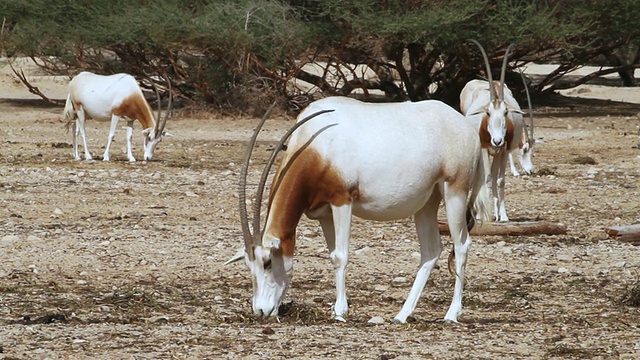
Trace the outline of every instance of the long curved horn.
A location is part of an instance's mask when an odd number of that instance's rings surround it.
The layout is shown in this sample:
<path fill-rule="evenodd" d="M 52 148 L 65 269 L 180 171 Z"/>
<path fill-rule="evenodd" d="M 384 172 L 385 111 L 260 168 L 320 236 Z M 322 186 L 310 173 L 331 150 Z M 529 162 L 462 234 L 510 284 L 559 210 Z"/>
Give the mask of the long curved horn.
<path fill-rule="evenodd" d="M 162 135 L 171 111 L 173 95 L 172 94 L 172 89 L 171 82 L 169 78 L 165 72 L 163 77 L 167 83 L 167 91 L 169 95 L 169 101 L 168 99 L 167 109 L 164 118 L 160 118 L 160 110 L 158 113 L 158 122 L 156 126 L 156 138 Z M 160 100 L 159 102 L 159 111 L 160 109 Z"/>
<path fill-rule="evenodd" d="M 529 128 L 530 134 L 525 130 L 526 141 L 529 143 L 530 149 L 533 144 L 534 138 L 534 126 L 533 113 L 530 95 L 526 81 L 522 71 L 520 71 L 520 75 L 523 82 L 527 98 L 528 105 L 529 109 L 530 124 Z"/>
<path fill-rule="evenodd" d="M 507 48 L 505 52 L 501 69 L 500 82 L 500 100 L 504 101 L 504 89 L 505 83 L 506 67 L 508 63 L 508 57 L 510 50 L 516 45 L 514 44 L 510 44 Z"/>
<path fill-rule="evenodd" d="M 468 39 L 467 41 L 474 43 L 480 50 L 483 57 L 485 63 L 487 76 L 489 83 L 489 89 L 492 103 L 494 100 L 495 102 L 496 96 L 495 89 L 493 85 L 493 80 L 491 71 L 491 67 L 489 62 L 488 57 L 484 49 L 481 44 L 477 41 L 473 39 Z"/>
<path fill-rule="evenodd" d="M 299 121 L 286 132 L 274 149 L 263 170 L 261 178 L 258 186 L 255 200 L 253 206 L 254 216 L 253 220 L 254 238 L 255 243 L 258 243 L 262 237 L 262 231 L 260 223 L 261 219 L 260 213 L 262 200 L 267 179 L 271 168 L 275 161 L 277 155 L 282 149 L 284 144 L 295 130 L 310 120 L 322 114 L 335 111 L 336 110 L 321 110 L 310 115 Z M 260 232 L 257 235 L 256 232 Z"/>
<path fill-rule="evenodd" d="M 238 191 L 240 217 L 244 240 L 245 250 L 251 261 L 255 260 L 255 255 L 253 249 L 254 241 L 249 226 L 249 222 L 246 204 L 246 188 L 249 163 L 258 135 L 269 115 L 276 103 L 274 102 L 267 110 L 257 126 L 248 144 L 240 176 Z M 258 228 L 254 228 L 254 233 L 260 229 Z"/>

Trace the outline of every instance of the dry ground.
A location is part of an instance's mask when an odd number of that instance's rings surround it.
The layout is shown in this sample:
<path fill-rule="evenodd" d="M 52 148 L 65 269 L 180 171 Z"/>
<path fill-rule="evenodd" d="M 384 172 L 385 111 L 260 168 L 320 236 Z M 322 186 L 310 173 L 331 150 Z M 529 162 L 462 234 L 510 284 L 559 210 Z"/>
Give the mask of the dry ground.
<path fill-rule="evenodd" d="M 176 135 L 159 144 L 154 162 L 127 163 L 123 130 L 118 131 L 111 162 L 72 160 L 69 135 L 61 122 L 61 108 L 41 106 L 40 102 L 11 99 L 0 102 L 0 359 L 134 359 L 295 358 L 437 359 L 554 358 L 632 359 L 640 356 L 640 309 L 624 302 L 639 277 L 640 247 L 608 239 L 602 229 L 607 225 L 639 223 L 640 150 L 636 149 L 638 117 L 626 106 L 621 116 L 612 104 L 564 111 L 538 107 L 536 163 L 539 175 L 507 178 L 507 206 L 513 220 L 547 220 L 566 224 L 568 235 L 519 237 L 475 236 L 470 256 L 463 314 L 458 325 L 441 323 L 453 294 L 453 282 L 444 265 L 446 255 L 430 279 L 411 321 L 403 326 L 390 323 L 407 294 L 418 264 L 417 248 L 411 219 L 384 224 L 355 220 L 348 277 L 351 310 L 347 323 L 336 323 L 329 318 L 334 297 L 333 274 L 318 224 L 304 219 L 300 225 L 294 279 L 288 297 L 292 307 L 279 320 L 257 321 L 250 312 L 250 275 L 243 264 L 222 265 L 242 243 L 237 208 L 236 186 L 244 144 L 257 120 L 185 115 L 171 120 L 167 128 Z M 277 117 L 268 123 L 256 153 L 255 165 L 263 164 L 274 141 L 293 121 Z M 109 124 L 89 122 L 89 146 L 95 155 L 103 154 Z M 367 323 L 375 315 L 384 318 L 382 326 Z M 251 172 L 251 182 L 256 184 L 260 169 L 257 165 Z M 142 158 L 141 141 L 136 141 L 133 154 Z M 0 84 L 6 90 L 15 85 L 5 77 Z M 448 236 L 443 239 L 448 253 L 450 246 Z"/>

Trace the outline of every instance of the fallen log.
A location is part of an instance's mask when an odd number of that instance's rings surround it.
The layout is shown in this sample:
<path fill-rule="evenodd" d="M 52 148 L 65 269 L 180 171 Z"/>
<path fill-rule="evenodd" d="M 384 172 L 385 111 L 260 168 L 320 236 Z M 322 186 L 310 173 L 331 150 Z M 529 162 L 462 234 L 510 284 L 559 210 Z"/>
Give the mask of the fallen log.
<path fill-rule="evenodd" d="M 487 223 L 475 226 L 471 231 L 471 235 L 498 235 L 519 236 L 538 235 L 542 234 L 549 235 L 563 235 L 567 233 L 567 229 L 565 225 L 561 223 L 556 223 L 544 221 L 525 221 L 523 222 Z M 439 229 L 441 234 L 449 235 L 450 233 L 447 221 L 439 219 L 438 222 Z"/>
<path fill-rule="evenodd" d="M 640 242 L 640 224 L 635 224 L 633 225 L 613 226 L 605 228 L 605 232 L 610 236 L 608 237 L 615 239 L 619 241 L 633 243 Z"/>

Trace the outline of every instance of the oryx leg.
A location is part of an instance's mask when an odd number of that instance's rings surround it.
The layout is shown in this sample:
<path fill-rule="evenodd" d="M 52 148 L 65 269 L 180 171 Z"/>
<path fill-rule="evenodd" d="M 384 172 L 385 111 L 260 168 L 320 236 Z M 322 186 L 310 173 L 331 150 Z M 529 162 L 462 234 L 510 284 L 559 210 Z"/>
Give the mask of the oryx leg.
<path fill-rule="evenodd" d="M 346 268 L 348 261 L 348 254 L 350 237 L 352 210 L 352 204 L 350 203 L 340 206 L 331 205 L 332 219 L 321 219 L 321 225 L 323 229 L 329 250 L 330 258 L 335 271 L 336 295 L 336 300 L 334 306 L 334 316 L 336 320 L 345 321 L 344 317 L 348 312 L 348 304 L 346 292 Z"/>
<path fill-rule="evenodd" d="M 508 154 L 508 157 L 511 171 L 513 176 L 516 177 L 520 176 L 520 173 L 518 172 L 514 163 L 513 156 L 512 152 L 511 150 Z M 516 149 L 512 151 L 514 151 L 519 151 L 519 149 Z M 520 160 L 521 165 L 522 164 L 522 160 Z"/>
<path fill-rule="evenodd" d="M 471 243 L 471 239 L 468 232 L 466 219 L 467 197 L 467 192 L 451 187 L 445 189 L 445 202 L 448 224 L 455 251 L 455 269 L 456 273 L 454 293 L 450 307 L 444 319 L 446 321 L 457 322 L 457 318 L 462 312 L 462 302 L 465 277 L 465 271 L 468 253 Z"/>
<path fill-rule="evenodd" d="M 83 108 L 81 107 L 77 112 L 77 119 L 75 124 L 74 133 L 74 155 L 76 160 L 80 160 L 77 149 L 77 132 L 79 131 L 82 137 L 85 157 L 85 160 L 92 160 L 92 157 L 88 149 L 86 137 L 85 124 L 86 116 Z"/>
<path fill-rule="evenodd" d="M 78 122 L 76 119 L 73 123 L 72 128 L 72 137 L 73 151 L 73 155 L 75 160 L 81 160 L 81 159 L 78 152 L 77 135 L 78 137 Z"/>
<path fill-rule="evenodd" d="M 437 220 L 438 207 L 442 198 L 440 187 L 435 187 L 429 199 L 423 208 L 416 213 L 414 217 L 420 248 L 421 257 L 420 264 L 417 274 L 411 289 L 403 306 L 399 313 L 394 318 L 394 323 L 405 323 L 408 316 L 412 314 L 415 308 L 426 283 L 442 251 L 442 245 Z"/>
<path fill-rule="evenodd" d="M 127 143 L 127 156 L 129 161 L 131 162 L 135 162 L 136 160 L 133 155 L 132 150 L 132 140 L 133 128 L 134 120 L 129 120 L 128 118 L 127 123 L 126 129 Z"/>
<path fill-rule="evenodd" d="M 505 183 L 505 171 L 507 159 L 507 153 L 505 149 L 496 154 L 492 166 L 492 176 L 495 175 L 493 183 L 494 199 L 494 208 L 496 219 L 496 221 L 507 222 L 509 219 L 506 212 L 504 191 Z"/>
<path fill-rule="evenodd" d="M 112 116 L 110 130 L 107 144 L 103 157 L 103 161 L 109 161 L 110 159 L 110 150 L 113 139 L 115 136 L 117 125 L 121 117 L 114 114 Z"/>

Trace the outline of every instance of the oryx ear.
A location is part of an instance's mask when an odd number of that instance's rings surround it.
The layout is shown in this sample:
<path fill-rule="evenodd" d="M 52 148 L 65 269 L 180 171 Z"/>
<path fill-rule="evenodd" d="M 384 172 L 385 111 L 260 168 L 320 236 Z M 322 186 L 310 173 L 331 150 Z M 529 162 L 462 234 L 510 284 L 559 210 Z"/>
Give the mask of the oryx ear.
<path fill-rule="evenodd" d="M 144 134 L 146 135 L 149 134 L 152 130 L 152 128 L 148 128 L 146 129 L 145 129 L 141 131 L 143 135 Z"/>
<path fill-rule="evenodd" d="M 224 263 L 224 265 L 227 265 L 238 261 L 244 259 L 245 255 L 245 248 L 243 247 L 238 250 L 234 256 Z"/>
<path fill-rule="evenodd" d="M 527 114 L 526 113 L 519 109 L 511 108 L 507 108 L 508 111 L 511 112 L 517 113 L 523 115 Z"/>
<path fill-rule="evenodd" d="M 468 114 L 466 115 L 469 116 L 474 116 L 480 114 L 485 114 L 487 111 L 487 107 L 482 107 L 480 108 L 475 110 L 475 111 Z"/>

